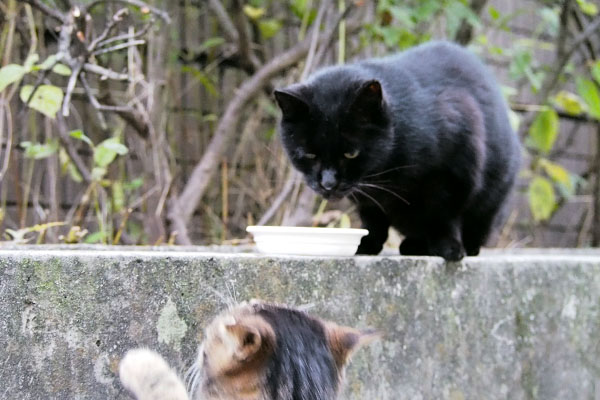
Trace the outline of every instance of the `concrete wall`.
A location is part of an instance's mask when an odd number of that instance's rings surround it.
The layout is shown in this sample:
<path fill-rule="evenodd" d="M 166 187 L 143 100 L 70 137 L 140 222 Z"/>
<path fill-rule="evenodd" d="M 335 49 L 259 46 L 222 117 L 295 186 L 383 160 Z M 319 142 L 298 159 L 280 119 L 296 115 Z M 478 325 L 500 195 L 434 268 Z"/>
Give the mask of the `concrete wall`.
<path fill-rule="evenodd" d="M 158 350 L 183 372 L 191 365 L 203 325 L 229 301 L 256 298 L 308 307 L 311 313 L 349 325 L 377 328 L 385 332 L 385 339 L 359 352 L 349 370 L 344 399 L 600 399 L 600 257 L 596 254 L 492 254 L 449 265 L 437 258 L 359 257 L 341 259 L 288 257 L 278 258 L 254 255 L 194 252 L 110 251 L 85 250 L 71 251 L 24 249 L 0 250 L 0 399 L 127 399 L 115 374 L 120 357 L 130 347 L 145 346 Z"/>

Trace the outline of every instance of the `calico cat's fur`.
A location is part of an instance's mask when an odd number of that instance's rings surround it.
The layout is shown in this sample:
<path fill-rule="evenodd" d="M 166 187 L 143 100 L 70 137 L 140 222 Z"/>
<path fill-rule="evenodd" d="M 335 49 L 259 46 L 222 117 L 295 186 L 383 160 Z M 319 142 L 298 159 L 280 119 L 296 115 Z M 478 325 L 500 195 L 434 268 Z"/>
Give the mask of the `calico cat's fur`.
<path fill-rule="evenodd" d="M 360 254 L 380 253 L 391 225 L 406 236 L 399 249 L 402 255 L 440 255 L 447 260 L 459 260 L 465 255 L 477 255 L 488 236 L 514 183 L 520 164 L 520 144 L 509 123 L 506 104 L 493 77 L 475 56 L 460 46 L 445 42 L 432 42 L 390 57 L 366 60 L 355 64 L 324 68 L 305 81 L 274 93 L 282 112 L 281 133 L 283 144 L 295 168 L 303 173 L 308 185 L 326 198 L 349 197 L 357 206 L 364 227 L 370 231 L 357 249 Z"/>
<path fill-rule="evenodd" d="M 376 333 L 342 326 L 310 316 L 303 312 L 283 306 L 255 301 L 239 305 L 218 315 L 206 329 L 204 341 L 199 348 L 198 357 L 191 371 L 191 400 L 334 400 L 339 391 L 345 365 L 354 351 L 377 337 Z M 187 400 L 188 396 L 181 382 L 160 356 L 149 350 L 137 349 L 129 352 L 122 361 L 120 367 L 120 376 L 124 386 L 139 400 Z"/>

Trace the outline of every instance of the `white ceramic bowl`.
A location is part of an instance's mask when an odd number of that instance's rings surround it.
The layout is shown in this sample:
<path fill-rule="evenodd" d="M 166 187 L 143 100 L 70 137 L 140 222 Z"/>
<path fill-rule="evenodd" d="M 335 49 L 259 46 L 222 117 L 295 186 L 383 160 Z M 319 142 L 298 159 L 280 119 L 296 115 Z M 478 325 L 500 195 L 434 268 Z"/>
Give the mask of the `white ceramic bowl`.
<path fill-rule="evenodd" d="M 275 226 L 249 226 L 245 229 L 253 235 L 257 248 L 261 253 L 270 254 L 285 254 L 302 255 L 325 256 L 350 256 L 354 255 L 360 242 L 362 237 L 368 234 L 368 230 L 362 229 L 327 228 L 297 227 Z"/>

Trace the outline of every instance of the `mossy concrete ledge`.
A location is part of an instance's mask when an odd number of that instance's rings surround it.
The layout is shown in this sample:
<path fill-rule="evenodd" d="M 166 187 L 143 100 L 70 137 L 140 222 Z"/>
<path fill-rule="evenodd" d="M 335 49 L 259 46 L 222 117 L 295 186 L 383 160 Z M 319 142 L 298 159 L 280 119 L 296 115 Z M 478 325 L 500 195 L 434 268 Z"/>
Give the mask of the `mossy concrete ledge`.
<path fill-rule="evenodd" d="M 593 253 L 492 254 L 448 264 L 437 258 L 377 257 L 323 258 L 281 257 L 194 251 L 85 250 L 19 249 L 0 250 L 0 399 L 127 399 L 116 375 L 120 358 L 128 348 L 143 346 L 158 350 L 182 373 L 191 365 L 204 324 L 230 302 L 256 298 L 300 306 L 317 315 L 352 326 L 377 328 L 385 334 L 382 340 L 357 353 L 348 371 L 343 399 L 600 399 L 600 255 Z"/>

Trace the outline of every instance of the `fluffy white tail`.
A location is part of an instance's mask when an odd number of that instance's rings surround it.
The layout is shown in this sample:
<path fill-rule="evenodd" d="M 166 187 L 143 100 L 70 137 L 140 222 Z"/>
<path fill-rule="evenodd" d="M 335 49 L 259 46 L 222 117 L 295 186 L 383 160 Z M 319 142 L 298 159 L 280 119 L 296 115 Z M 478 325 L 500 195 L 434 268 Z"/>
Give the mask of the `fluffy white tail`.
<path fill-rule="evenodd" d="M 129 351 L 120 363 L 119 374 L 123 385 L 134 395 L 137 400 L 188 400 L 188 396 L 185 388 L 182 382 L 177 375 L 160 355 L 148 349 L 135 349 Z"/>

